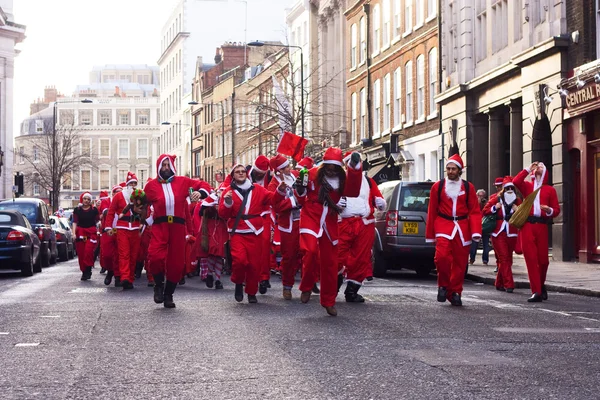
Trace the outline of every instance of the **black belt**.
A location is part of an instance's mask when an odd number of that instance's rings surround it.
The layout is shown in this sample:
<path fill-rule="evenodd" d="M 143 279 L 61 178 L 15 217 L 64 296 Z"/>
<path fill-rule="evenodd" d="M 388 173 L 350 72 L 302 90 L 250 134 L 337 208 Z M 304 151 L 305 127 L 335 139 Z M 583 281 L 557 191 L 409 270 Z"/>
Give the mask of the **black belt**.
<path fill-rule="evenodd" d="M 254 218 L 258 218 L 262 216 L 260 215 L 242 215 L 241 218 L 243 220 L 249 220 Z"/>
<path fill-rule="evenodd" d="M 153 223 L 156 224 L 165 223 L 171 223 L 184 224 L 186 223 L 185 219 L 180 217 L 174 216 L 162 216 L 154 219 Z"/>
<path fill-rule="evenodd" d="M 126 216 L 119 218 L 120 221 L 124 221 L 129 222 L 131 221 L 131 216 Z"/>
<path fill-rule="evenodd" d="M 530 215 L 527 219 L 527 222 L 532 223 L 536 223 L 547 224 L 548 220 L 541 217 L 531 216 Z"/>
<path fill-rule="evenodd" d="M 447 215 L 442 213 L 438 213 L 438 217 L 439 216 L 447 220 L 454 221 L 464 220 L 468 218 L 468 216 L 457 216 L 455 217 Z"/>

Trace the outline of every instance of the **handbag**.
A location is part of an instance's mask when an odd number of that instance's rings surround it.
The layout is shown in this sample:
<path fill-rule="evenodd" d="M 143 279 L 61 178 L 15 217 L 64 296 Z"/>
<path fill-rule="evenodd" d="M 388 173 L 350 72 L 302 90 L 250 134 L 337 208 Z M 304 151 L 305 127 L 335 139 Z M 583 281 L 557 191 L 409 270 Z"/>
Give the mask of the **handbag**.
<path fill-rule="evenodd" d="M 243 196 L 242 204 L 236 216 L 230 237 L 224 244 L 224 249 L 225 261 L 230 268 L 232 266 L 231 243 L 230 245 L 231 238 L 236 232 L 237 227 L 242 216 L 244 210 L 247 203 L 247 200 L 249 196 L 249 191 Z"/>
<path fill-rule="evenodd" d="M 496 226 L 497 218 L 496 214 L 489 214 L 491 215 L 487 215 L 482 218 L 482 234 L 484 235 L 488 235 L 492 233 L 495 230 Z"/>

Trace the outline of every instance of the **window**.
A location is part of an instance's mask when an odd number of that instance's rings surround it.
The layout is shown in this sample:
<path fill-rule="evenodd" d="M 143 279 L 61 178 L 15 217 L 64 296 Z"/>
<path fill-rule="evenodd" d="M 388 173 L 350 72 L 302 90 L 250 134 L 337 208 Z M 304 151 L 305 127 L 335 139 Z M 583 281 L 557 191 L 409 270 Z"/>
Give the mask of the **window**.
<path fill-rule="evenodd" d="M 411 32 L 412 28 L 412 4 L 414 0 L 405 0 L 405 34 L 407 34 Z"/>
<path fill-rule="evenodd" d="M 422 26 L 424 21 L 424 1 L 426 0 L 415 0 L 416 4 L 415 5 L 415 22 L 417 26 Z"/>
<path fill-rule="evenodd" d="M 358 143 L 359 141 L 357 135 L 357 101 L 357 95 L 356 93 L 352 93 L 351 98 L 351 136 L 354 143 Z"/>
<path fill-rule="evenodd" d="M 71 190 L 72 188 L 72 179 L 71 172 L 65 172 L 62 179 L 62 189 L 67 190 Z"/>
<path fill-rule="evenodd" d="M 397 37 L 398 35 L 399 37 L 402 32 L 401 31 L 401 1 L 399 0 L 393 0 L 393 36 Z"/>
<path fill-rule="evenodd" d="M 428 19 L 432 19 L 437 13 L 437 0 L 427 0 L 427 11 Z"/>
<path fill-rule="evenodd" d="M 92 123 L 92 111 L 90 110 L 80 110 L 79 115 L 79 123 L 82 125 L 91 125 Z"/>
<path fill-rule="evenodd" d="M 380 9 L 378 4 L 374 6 L 373 13 L 373 47 L 375 50 L 375 52 L 378 52 L 380 48 L 380 40 L 381 22 Z"/>
<path fill-rule="evenodd" d="M 119 144 L 118 158 L 129 158 L 129 139 L 119 139 L 118 146 Z"/>
<path fill-rule="evenodd" d="M 143 189 L 144 186 L 148 178 L 148 170 L 146 169 L 139 169 L 137 170 L 138 186 L 139 186 Z"/>
<path fill-rule="evenodd" d="M 35 121 L 36 131 L 36 133 L 43 133 L 44 121 L 40 119 Z"/>
<path fill-rule="evenodd" d="M 428 70 L 429 68 L 429 111 L 430 115 L 437 114 L 437 110 L 435 102 L 435 97 L 437 93 L 437 48 L 433 48 L 429 53 Z"/>
<path fill-rule="evenodd" d="M 40 185 L 37 183 L 33 183 L 33 195 L 35 196 L 39 196 L 40 194 Z"/>
<path fill-rule="evenodd" d="M 33 162 L 38 162 L 39 160 L 39 152 L 38 147 L 37 145 L 33 145 Z"/>
<path fill-rule="evenodd" d="M 99 172 L 100 184 L 99 190 L 110 190 L 110 170 L 105 169 L 101 169 Z"/>
<path fill-rule="evenodd" d="M 412 70 L 412 61 L 408 61 L 405 65 L 405 77 L 406 97 L 405 101 L 406 113 L 405 117 L 406 123 L 412 123 L 413 119 L 413 111 L 412 109 L 413 105 L 412 98 L 413 84 L 412 79 L 413 75 Z"/>
<path fill-rule="evenodd" d="M 424 184 L 422 185 L 411 185 L 402 187 L 400 195 L 400 202 L 401 206 L 400 211 L 408 211 L 427 212 L 428 208 L 431 188 L 433 186 Z"/>
<path fill-rule="evenodd" d="M 130 123 L 130 119 L 129 112 L 124 112 L 126 113 L 120 113 L 119 116 L 119 125 L 129 125 Z"/>
<path fill-rule="evenodd" d="M 417 119 L 420 120 L 424 119 L 425 113 L 425 106 L 424 108 L 425 100 L 425 78 L 424 57 L 423 55 L 419 55 L 416 62 L 417 70 Z"/>
<path fill-rule="evenodd" d="M 384 133 L 389 133 L 390 125 L 391 100 L 390 97 L 391 88 L 390 79 L 390 74 L 386 74 L 384 78 L 384 88 L 383 97 L 384 101 L 383 120 L 383 127 Z"/>
<path fill-rule="evenodd" d="M 513 14 L 514 26 L 514 42 L 516 42 L 522 38 L 522 28 L 523 24 L 522 11 L 522 0 L 512 0 L 513 8 L 514 16 Z M 598 21 L 597 24 L 598 27 Z M 598 39 L 597 42 L 598 44 Z"/>
<path fill-rule="evenodd" d="M 19 149 L 20 160 L 20 164 L 24 164 L 25 162 L 25 150 L 24 146 L 21 146 Z"/>
<path fill-rule="evenodd" d="M 366 118 L 366 97 L 365 90 L 363 87 L 360 91 L 360 119 L 361 117 L 360 124 L 360 139 L 362 139 L 366 138 L 366 123 L 367 125 Z"/>
<path fill-rule="evenodd" d="M 383 47 L 388 47 L 390 44 L 390 39 L 391 19 L 390 0 L 383 0 L 383 24 L 382 41 Z"/>
<path fill-rule="evenodd" d="M 92 147 L 91 139 L 81 139 L 81 156 L 86 157 L 90 157 L 91 153 L 91 145 Z"/>
<path fill-rule="evenodd" d="M 475 41 L 476 61 L 481 61 L 487 57 L 487 20 L 486 7 L 485 0 L 477 0 L 476 9 L 476 14 Z"/>
<path fill-rule="evenodd" d="M 495 53 L 508 46 L 508 7 L 507 0 L 497 0 L 492 6 L 493 25 L 492 26 L 493 33 L 492 38 L 492 52 Z"/>
<path fill-rule="evenodd" d="M 356 24 L 352 24 L 351 29 L 351 68 L 355 68 L 357 64 L 357 28 Z"/>
<path fill-rule="evenodd" d="M 373 105 L 374 103 L 373 118 L 374 136 L 377 137 L 380 135 L 381 129 L 381 121 L 380 123 L 381 115 L 381 94 L 380 81 L 379 79 L 374 82 L 373 97 Z"/>
<path fill-rule="evenodd" d="M 400 66 L 394 72 L 394 84 L 393 88 L 394 92 L 393 91 L 394 103 L 394 113 L 393 120 L 394 126 L 399 127 L 401 124 L 401 77 Z"/>
<path fill-rule="evenodd" d="M 81 178 L 81 182 L 80 189 L 83 190 L 91 190 L 91 171 L 89 170 L 81 170 L 80 174 Z"/>
<path fill-rule="evenodd" d="M 118 175 L 119 183 L 127 182 L 126 181 L 126 179 L 128 171 L 123 169 L 119 169 L 118 171 Z"/>
<path fill-rule="evenodd" d="M 142 139 L 137 139 L 137 158 L 148 158 L 148 141 L 147 137 Z"/>
<path fill-rule="evenodd" d="M 112 114 L 111 110 L 100 110 L 99 113 L 99 117 L 100 125 L 111 125 Z"/>
<path fill-rule="evenodd" d="M 149 117 L 148 115 L 140 114 L 142 115 L 138 115 L 137 125 L 149 125 Z"/>
<path fill-rule="evenodd" d="M 110 139 L 99 139 L 99 157 L 102 158 L 110 158 Z"/>
<path fill-rule="evenodd" d="M 367 37 L 365 18 L 363 17 L 362 16 L 359 23 L 360 27 L 360 55 L 359 59 L 361 64 L 365 62 L 366 58 L 366 35 Z"/>

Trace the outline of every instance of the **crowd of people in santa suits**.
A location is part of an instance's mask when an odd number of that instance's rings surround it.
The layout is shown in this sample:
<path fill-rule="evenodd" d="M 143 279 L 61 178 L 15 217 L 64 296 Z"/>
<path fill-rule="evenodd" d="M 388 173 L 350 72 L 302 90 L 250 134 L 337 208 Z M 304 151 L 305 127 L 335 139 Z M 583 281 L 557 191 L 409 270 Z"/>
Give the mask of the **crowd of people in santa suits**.
<path fill-rule="evenodd" d="M 459 155 L 455 153 L 446 164 L 446 178 L 434 184 L 431 189 L 426 228 L 426 241 L 436 243 L 435 260 L 438 278 L 438 288 L 437 301 L 442 302 L 448 301 L 455 306 L 461 306 L 464 276 L 468 264 L 472 242 L 477 242 L 482 239 L 482 215 L 496 215 L 496 225 L 491 234 L 498 268 L 495 284 L 496 289 L 510 293 L 514 291 L 514 282 L 512 273 L 513 253 L 519 246 L 525 259 L 532 294 L 527 302 L 540 302 L 549 298 L 545 285 L 546 275 L 549 266 L 548 247 L 548 224 L 561 212 L 555 189 L 548 184 L 548 172 L 543 162 L 535 162 L 514 177 L 508 176 L 496 179 L 495 184 L 497 191 L 486 203 L 481 205 L 473 185 L 461 178 L 465 163 Z M 518 230 L 508 222 L 522 203 L 522 199 L 537 191 L 531 210 L 524 225 Z"/>

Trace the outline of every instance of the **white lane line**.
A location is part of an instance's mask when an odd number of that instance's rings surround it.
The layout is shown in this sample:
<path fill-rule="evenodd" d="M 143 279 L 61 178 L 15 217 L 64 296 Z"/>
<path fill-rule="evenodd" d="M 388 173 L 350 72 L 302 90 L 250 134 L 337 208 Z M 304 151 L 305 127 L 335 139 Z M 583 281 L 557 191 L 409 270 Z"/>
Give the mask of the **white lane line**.
<path fill-rule="evenodd" d="M 600 322 L 600 320 L 592 318 L 577 316 L 576 318 L 590 321 L 599 322 Z"/>
<path fill-rule="evenodd" d="M 586 328 L 584 329 L 590 332 L 596 333 L 600 333 L 600 328 Z"/>
<path fill-rule="evenodd" d="M 572 316 L 572 314 L 562 311 L 556 311 L 547 309 L 539 308 L 538 309 L 538 310 L 547 312 L 552 313 L 553 313 L 565 316 Z"/>
<path fill-rule="evenodd" d="M 9 335 L 9 332 L 0 332 L 0 335 Z"/>
<path fill-rule="evenodd" d="M 19 343 L 15 344 L 15 347 L 35 347 L 40 345 L 40 343 L 38 342 L 34 343 Z"/>
<path fill-rule="evenodd" d="M 40 316 L 40 318 L 60 318 L 60 315 L 42 315 L 44 316 Z"/>

